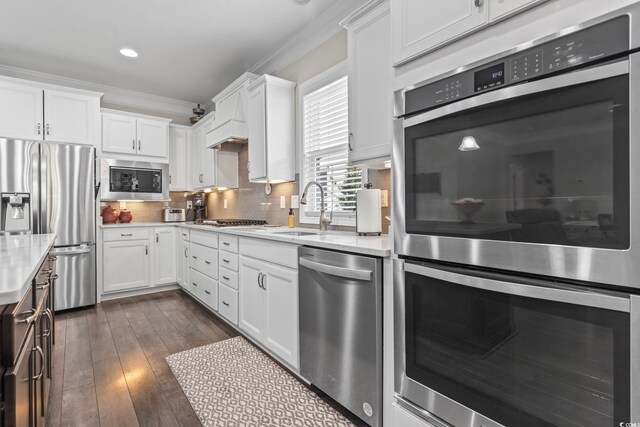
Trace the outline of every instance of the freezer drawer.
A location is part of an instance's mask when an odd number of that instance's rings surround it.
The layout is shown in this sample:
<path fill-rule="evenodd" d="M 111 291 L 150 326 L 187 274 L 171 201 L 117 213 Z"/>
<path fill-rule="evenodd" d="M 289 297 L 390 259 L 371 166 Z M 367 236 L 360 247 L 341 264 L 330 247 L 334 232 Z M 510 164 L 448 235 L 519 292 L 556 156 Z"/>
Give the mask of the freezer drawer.
<path fill-rule="evenodd" d="M 96 257 L 94 245 L 81 245 L 72 247 L 58 248 L 54 248 L 51 254 L 57 257 L 56 266 L 56 270 L 57 278 L 55 284 L 54 293 L 55 311 L 96 304 Z"/>

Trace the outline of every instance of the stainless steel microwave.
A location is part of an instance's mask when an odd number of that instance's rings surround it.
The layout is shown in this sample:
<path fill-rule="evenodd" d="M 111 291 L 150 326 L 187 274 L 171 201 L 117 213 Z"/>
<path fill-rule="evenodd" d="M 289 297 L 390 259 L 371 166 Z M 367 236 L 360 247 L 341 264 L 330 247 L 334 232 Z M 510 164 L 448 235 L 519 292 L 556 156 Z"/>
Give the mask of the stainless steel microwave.
<path fill-rule="evenodd" d="M 155 163 L 119 160 L 115 159 L 101 159 L 101 200 L 127 200 L 160 201 L 169 200 L 169 165 L 165 163 Z"/>
<path fill-rule="evenodd" d="M 607 286 L 640 288 L 640 170 L 636 163 L 640 156 L 640 5 L 636 4 L 590 22 L 584 23 L 417 85 L 396 92 L 396 113 L 393 158 L 395 252 L 402 256 L 427 259 L 603 284 Z"/>

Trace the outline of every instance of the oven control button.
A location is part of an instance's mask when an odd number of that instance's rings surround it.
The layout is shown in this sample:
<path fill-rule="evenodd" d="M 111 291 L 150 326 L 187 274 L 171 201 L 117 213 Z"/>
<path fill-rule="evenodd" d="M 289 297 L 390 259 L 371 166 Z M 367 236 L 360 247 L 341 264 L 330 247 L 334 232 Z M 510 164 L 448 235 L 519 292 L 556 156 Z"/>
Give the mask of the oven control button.
<path fill-rule="evenodd" d="M 366 402 L 363 405 L 363 410 L 365 414 L 369 417 L 371 417 L 373 414 L 373 410 L 370 404 Z"/>

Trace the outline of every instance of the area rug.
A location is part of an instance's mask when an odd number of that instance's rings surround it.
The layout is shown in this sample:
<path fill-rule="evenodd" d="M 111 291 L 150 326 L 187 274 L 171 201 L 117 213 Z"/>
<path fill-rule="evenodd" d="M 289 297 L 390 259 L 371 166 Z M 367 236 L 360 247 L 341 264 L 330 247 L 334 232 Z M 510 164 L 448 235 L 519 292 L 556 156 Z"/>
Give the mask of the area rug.
<path fill-rule="evenodd" d="M 204 427 L 253 427 L 279 426 L 306 427 L 333 427 L 354 426 L 348 420 L 285 370 L 242 337 L 237 337 L 167 356 L 166 360 Z"/>

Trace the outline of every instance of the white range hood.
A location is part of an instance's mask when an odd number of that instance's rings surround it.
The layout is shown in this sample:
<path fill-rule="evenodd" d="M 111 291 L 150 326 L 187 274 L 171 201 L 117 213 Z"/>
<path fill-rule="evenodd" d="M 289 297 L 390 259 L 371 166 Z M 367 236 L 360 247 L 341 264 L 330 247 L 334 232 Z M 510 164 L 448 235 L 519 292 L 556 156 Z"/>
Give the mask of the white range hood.
<path fill-rule="evenodd" d="M 215 103 L 216 109 L 214 127 L 206 136 L 206 142 L 207 148 L 218 148 L 222 144 L 228 142 L 240 143 L 247 142 L 248 136 L 248 126 L 247 122 L 248 114 L 248 86 L 259 77 L 250 73 L 245 73 L 219 94 L 211 100 Z"/>

